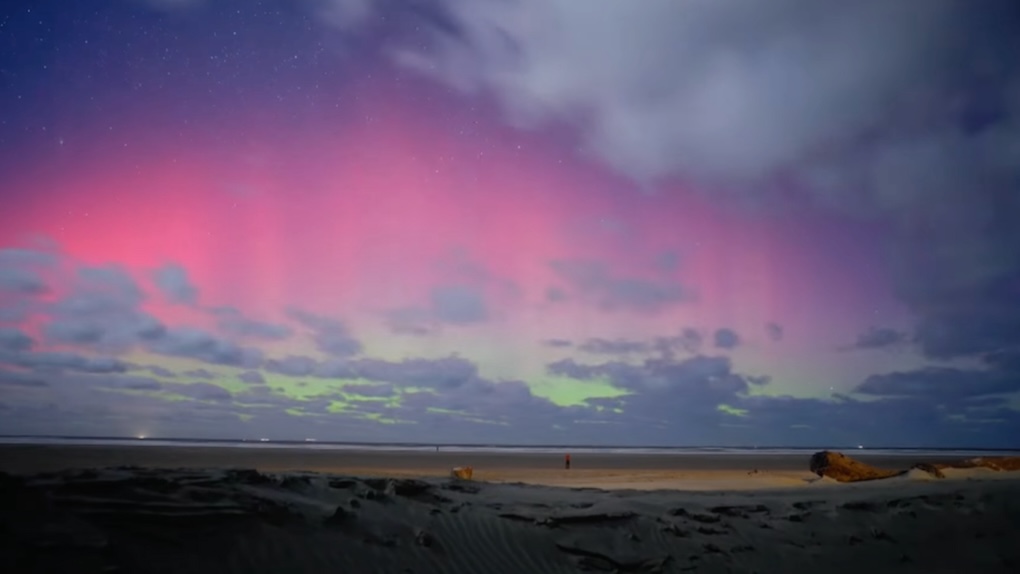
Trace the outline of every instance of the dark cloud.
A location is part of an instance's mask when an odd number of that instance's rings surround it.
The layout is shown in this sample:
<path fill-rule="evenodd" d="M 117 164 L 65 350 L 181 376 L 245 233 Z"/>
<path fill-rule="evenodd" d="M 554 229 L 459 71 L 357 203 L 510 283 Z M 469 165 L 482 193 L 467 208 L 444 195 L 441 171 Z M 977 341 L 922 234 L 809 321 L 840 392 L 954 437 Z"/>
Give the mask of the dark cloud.
<path fill-rule="evenodd" d="M 935 401 L 950 401 L 962 398 L 988 395 L 1014 393 L 1020 391 L 1020 373 L 995 370 L 980 371 L 945 367 L 928 367 L 916 370 L 871 375 L 854 390 L 858 393 L 879 396 L 916 396 Z"/>
<path fill-rule="evenodd" d="M 736 347 L 740 344 L 740 337 L 736 332 L 728 328 L 720 328 L 715 331 L 713 337 L 715 347 L 723 349 L 732 349 Z"/>
<path fill-rule="evenodd" d="M 478 368 L 474 363 L 462 358 L 452 356 L 440 359 L 428 359 L 412 358 L 394 362 L 375 359 L 361 359 L 351 366 L 357 377 L 372 381 L 392 383 L 401 386 L 453 389 L 462 387 L 478 378 Z"/>
<path fill-rule="evenodd" d="M 156 285 L 167 299 L 173 303 L 191 305 L 196 303 L 198 299 L 198 290 L 189 279 L 186 269 L 176 264 L 169 263 L 153 271 L 152 276 Z"/>
<path fill-rule="evenodd" d="M 389 384 L 349 384 L 341 387 L 341 391 L 348 394 L 367 397 L 390 397 L 394 395 L 395 391 L 393 385 Z"/>
<path fill-rule="evenodd" d="M 265 362 L 264 367 L 266 371 L 289 376 L 302 377 L 316 373 L 319 367 L 319 362 L 310 357 L 291 355 L 286 357 L 278 359 L 270 359 Z"/>
<path fill-rule="evenodd" d="M 659 337 L 655 339 L 654 344 L 655 349 L 665 356 L 670 356 L 677 351 L 683 351 L 690 354 L 695 354 L 700 352 L 703 344 L 703 336 L 698 330 L 691 328 L 683 328 L 679 335 L 671 336 Z"/>
<path fill-rule="evenodd" d="M 218 307 L 212 311 L 217 316 L 219 329 L 228 335 L 273 341 L 283 340 L 289 338 L 293 332 L 289 326 L 265 322 L 249 318 L 233 307 Z"/>
<path fill-rule="evenodd" d="M 455 324 L 468 324 L 486 321 L 489 315 L 483 292 L 479 288 L 463 285 L 436 286 L 431 292 L 431 304 L 434 315 L 440 322 Z"/>
<path fill-rule="evenodd" d="M 4 369 L 0 369 L 0 386 L 30 388 L 39 388 L 48 387 L 49 383 L 43 378 L 28 373 L 9 371 Z"/>
<path fill-rule="evenodd" d="M 856 349 L 879 349 L 897 346 L 907 341 L 907 335 L 894 329 L 886 327 L 872 327 L 859 335 L 851 348 Z"/>
<path fill-rule="evenodd" d="M 265 385 L 266 381 L 261 372 L 252 370 L 242 372 L 238 375 L 238 379 L 244 382 L 254 385 Z"/>
<path fill-rule="evenodd" d="M 64 352 L 24 352 L 20 353 L 8 353 L 0 354 L 0 361 L 40 373 L 51 373 L 72 372 L 96 374 L 103 374 L 124 373 L 133 368 L 131 364 L 116 358 L 108 357 L 90 357 Z"/>
<path fill-rule="evenodd" d="M 699 352 L 703 341 L 701 334 L 697 330 L 690 328 L 684 328 L 681 333 L 680 338 L 681 344 L 685 350 L 691 353 Z"/>
<path fill-rule="evenodd" d="M 357 374 L 352 366 L 352 362 L 338 359 L 330 359 L 317 364 L 314 375 L 321 378 L 346 379 L 357 378 Z"/>
<path fill-rule="evenodd" d="M 109 380 L 103 385 L 112 388 L 134 391 L 157 391 L 162 389 L 163 385 L 160 381 L 146 377 L 128 376 L 114 378 Z"/>
<path fill-rule="evenodd" d="M 214 379 L 215 375 L 207 370 L 200 368 L 199 369 L 189 370 L 182 373 L 183 376 L 193 378 Z"/>
<path fill-rule="evenodd" d="M 611 340 L 599 338 L 590 338 L 579 345 L 578 349 L 584 352 L 595 354 L 623 354 L 646 353 L 652 348 L 647 342 L 619 339 Z"/>
<path fill-rule="evenodd" d="M 330 355 L 342 358 L 357 355 L 362 351 L 362 345 L 358 340 L 351 336 L 345 325 L 340 321 L 329 317 L 321 316 L 297 309 L 291 309 L 287 312 L 291 318 L 312 331 L 312 335 L 319 350 Z"/>
<path fill-rule="evenodd" d="M 57 261 L 54 255 L 46 252 L 26 249 L 6 248 L 0 250 L 0 293 L 24 296 L 35 296 L 47 293 L 49 289 L 42 273 L 54 267 Z"/>
<path fill-rule="evenodd" d="M 1020 375 L 1020 349 L 1012 349 L 1008 351 L 1000 351 L 988 354 L 983 357 L 985 363 L 991 367 L 1009 373 L 1014 373 Z"/>
<path fill-rule="evenodd" d="M 245 367 L 259 366 L 262 362 L 262 351 L 256 348 L 240 346 L 230 341 L 216 337 L 202 330 L 188 327 L 177 327 L 166 330 L 164 334 L 150 343 L 149 349 L 154 352 L 170 356 L 181 357 L 214 364 Z"/>
<path fill-rule="evenodd" d="M 937 359 L 949 359 L 1002 351 L 1020 346 L 1020 307 L 1016 306 L 1015 297 L 1005 293 L 989 294 L 988 298 L 979 292 L 984 290 L 975 288 L 975 292 L 958 293 L 954 296 L 938 296 L 940 303 L 926 306 L 926 311 L 916 329 L 914 338 L 926 356 Z M 1018 260 L 1016 269 L 1020 270 L 1020 260 Z M 1020 271 L 1016 278 L 1020 281 Z"/>
<path fill-rule="evenodd" d="M 14 268 L 0 267 L 0 293 L 5 292 L 26 295 L 39 295 L 47 292 L 47 285 L 40 275 L 34 271 Z"/>
<path fill-rule="evenodd" d="M 0 351 L 11 351 L 15 352 L 26 351 L 32 348 L 35 343 L 33 339 L 18 329 L 6 327 L 0 327 Z"/>
<path fill-rule="evenodd" d="M 549 373 L 580 379 L 607 378 L 612 385 L 621 389 L 637 393 L 658 392 L 677 392 L 682 391 L 699 396 L 703 399 L 714 397 L 721 399 L 748 392 L 749 386 L 747 377 L 732 373 L 730 360 L 725 357 L 711 357 L 698 355 L 680 361 L 660 358 L 648 359 L 639 364 L 612 361 L 594 365 L 578 363 L 572 359 L 565 359 L 548 365 Z"/>
<path fill-rule="evenodd" d="M 408 433 L 427 434 L 433 442 L 455 441 L 469 435 L 476 442 L 501 442 L 512 432 L 516 440 L 538 444 L 589 443 L 612 444 L 829 445 L 1004 446 L 1020 427 L 1020 417 L 999 396 L 962 395 L 956 392 L 882 396 L 879 400 L 861 401 L 845 396 L 837 400 L 803 399 L 749 394 L 750 385 L 763 384 L 766 378 L 735 373 L 728 358 L 697 356 L 682 360 L 652 359 L 636 364 L 613 361 L 589 365 L 566 360 L 550 371 L 566 372 L 581 379 L 604 378 L 627 394 L 618 397 L 589 399 L 584 406 L 561 407 L 533 394 L 523 381 L 491 381 L 479 376 L 476 365 L 458 357 L 398 361 L 356 360 L 351 368 L 362 378 L 376 383 L 344 385 L 341 392 L 365 398 L 346 403 L 343 412 L 331 412 L 334 401 L 346 402 L 340 393 L 322 395 L 309 400 L 284 396 L 258 384 L 237 395 L 209 383 L 171 384 L 125 374 L 94 375 L 71 372 L 48 374 L 38 393 L 26 385 L 13 416 L 0 419 L 0 431 L 30 432 L 40 427 L 31 421 L 47 416 L 48 432 L 91 433 L 136 419 L 141 412 L 149 424 L 159 424 L 160 433 L 181 436 L 267 436 L 299 440 L 305 436 L 363 436 L 365 440 L 407 440 Z M 46 406 L 44 395 L 52 388 L 73 397 L 73 406 Z M 143 393 L 109 394 L 114 391 L 168 391 L 195 401 L 173 401 Z M 743 412 L 739 417 L 719 409 L 721 403 Z M 405 422 L 380 424 L 373 417 Z"/>
<path fill-rule="evenodd" d="M 149 365 L 143 368 L 149 371 L 154 375 L 167 378 L 176 378 L 177 375 L 172 370 L 156 365 Z"/>
<path fill-rule="evenodd" d="M 779 341 L 783 339 L 784 334 L 784 330 L 782 326 L 777 323 L 773 322 L 767 322 L 764 327 L 767 337 L 772 341 Z"/>
<path fill-rule="evenodd" d="M 44 325 L 43 331 L 47 339 L 52 342 L 91 347 L 106 351 L 120 351 L 125 350 L 140 342 L 152 341 L 165 335 L 165 328 L 157 319 L 139 309 L 145 296 L 134 280 L 123 269 L 113 266 L 102 267 L 83 267 L 79 269 L 70 291 L 65 297 L 53 303 L 50 309 L 51 320 Z"/>
<path fill-rule="evenodd" d="M 144 300 L 144 294 L 133 278 L 121 267 L 117 265 L 108 265 L 104 266 L 85 266 L 78 268 L 76 286 L 79 292 L 94 295 L 96 297 L 77 299 L 71 298 L 68 302 L 68 307 L 72 310 L 85 313 L 115 309 L 119 309 L 125 306 L 135 307 Z"/>
<path fill-rule="evenodd" d="M 691 300 L 692 294 L 686 288 L 671 280 L 655 280 L 633 277 L 615 276 L 606 265 L 597 261 L 575 260 L 560 260 L 551 262 L 550 266 L 582 296 L 588 298 L 605 310 L 616 310 L 657 311 L 667 306 Z"/>
<path fill-rule="evenodd" d="M 123 351 L 139 345 L 154 353 L 231 366 L 258 366 L 262 360 L 262 352 L 255 348 L 242 346 L 198 329 L 187 327 L 167 328 L 152 316 L 139 309 L 144 297 L 140 289 L 131 277 L 118 267 L 87 267 L 79 269 L 72 291 L 64 298 L 54 303 L 51 311 L 53 318 L 42 329 L 50 341 L 110 351 Z M 335 343 L 335 330 L 321 335 L 325 341 Z"/>

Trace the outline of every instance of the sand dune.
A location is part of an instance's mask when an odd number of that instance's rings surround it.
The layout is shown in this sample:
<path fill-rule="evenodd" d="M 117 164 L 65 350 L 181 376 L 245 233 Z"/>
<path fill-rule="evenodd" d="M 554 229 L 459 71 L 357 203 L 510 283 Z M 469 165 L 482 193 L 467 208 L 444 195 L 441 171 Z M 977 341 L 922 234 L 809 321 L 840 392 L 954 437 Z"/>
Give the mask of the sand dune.
<path fill-rule="evenodd" d="M 820 479 L 794 487 L 759 490 L 700 492 L 573 488 L 428 479 L 360 478 L 314 473 L 268 473 L 236 469 L 174 470 L 131 467 L 18 476 L 2 475 L 1 550 L 4 572 L 348 572 L 413 573 L 700 572 L 887 572 L 1016 572 L 1020 561 L 1016 529 L 1020 521 L 1020 484 L 1015 480 L 983 480 L 988 473 L 951 470 L 947 479 L 933 481 L 917 474 L 853 486 Z"/>

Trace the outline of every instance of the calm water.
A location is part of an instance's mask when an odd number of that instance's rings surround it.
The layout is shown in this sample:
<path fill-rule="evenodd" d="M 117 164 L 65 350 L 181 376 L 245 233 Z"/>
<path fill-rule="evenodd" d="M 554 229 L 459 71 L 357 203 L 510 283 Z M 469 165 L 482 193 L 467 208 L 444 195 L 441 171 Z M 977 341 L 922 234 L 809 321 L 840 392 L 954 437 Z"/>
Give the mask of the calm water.
<path fill-rule="evenodd" d="M 566 450 L 576 453 L 708 455 L 803 455 L 826 449 L 848 452 L 857 451 L 871 455 L 908 455 L 975 456 L 1018 455 L 1020 451 L 975 449 L 893 448 L 872 448 L 862 445 L 832 445 L 821 447 L 637 447 L 556 445 L 464 445 L 440 444 L 440 450 L 448 452 L 533 453 L 560 453 Z M 196 439 L 80 437 L 0 437 L 0 444 L 123 446 L 235 448 L 258 448 L 318 450 L 395 451 L 412 451 L 435 452 L 437 445 L 384 443 L 348 443 L 317 441 L 233 440 L 204 440 Z"/>

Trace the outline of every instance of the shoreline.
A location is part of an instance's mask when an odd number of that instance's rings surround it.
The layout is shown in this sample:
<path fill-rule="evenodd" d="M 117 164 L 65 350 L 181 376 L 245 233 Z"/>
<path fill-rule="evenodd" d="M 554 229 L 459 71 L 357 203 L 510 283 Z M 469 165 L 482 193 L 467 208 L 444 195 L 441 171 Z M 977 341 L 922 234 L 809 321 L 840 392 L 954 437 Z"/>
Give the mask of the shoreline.
<path fill-rule="evenodd" d="M 517 483 L 555 487 L 613 490 L 677 490 L 690 491 L 765 490 L 801 487 L 819 482 L 819 477 L 809 470 L 809 457 L 783 454 L 698 454 L 590 453 L 572 455 L 572 469 L 564 470 L 562 455 L 508 452 L 456 452 L 320 450 L 226 447 L 49 445 L 0 445 L 0 471 L 18 475 L 59 472 L 73 470 L 135 467 L 144 469 L 181 470 L 253 469 L 265 473 L 317 473 L 341 476 L 422 479 L 449 477 L 451 469 L 458 466 L 472 466 L 476 482 L 513 484 Z M 862 462 L 890 469 L 907 469 L 918 460 L 912 457 L 893 455 L 855 456 Z M 925 462 L 952 462 L 958 457 L 925 457 Z"/>

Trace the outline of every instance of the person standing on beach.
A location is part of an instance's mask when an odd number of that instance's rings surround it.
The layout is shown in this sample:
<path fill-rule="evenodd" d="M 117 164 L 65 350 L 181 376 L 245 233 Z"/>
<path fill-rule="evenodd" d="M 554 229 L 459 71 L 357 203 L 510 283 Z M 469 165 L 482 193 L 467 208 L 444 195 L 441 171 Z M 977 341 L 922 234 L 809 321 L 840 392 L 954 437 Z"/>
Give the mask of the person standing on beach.
<path fill-rule="evenodd" d="M 569 452 L 568 454 L 565 454 L 565 459 L 564 457 L 565 465 L 565 469 L 569 471 L 571 464 L 571 460 Z"/>

